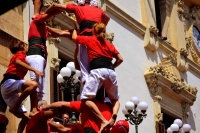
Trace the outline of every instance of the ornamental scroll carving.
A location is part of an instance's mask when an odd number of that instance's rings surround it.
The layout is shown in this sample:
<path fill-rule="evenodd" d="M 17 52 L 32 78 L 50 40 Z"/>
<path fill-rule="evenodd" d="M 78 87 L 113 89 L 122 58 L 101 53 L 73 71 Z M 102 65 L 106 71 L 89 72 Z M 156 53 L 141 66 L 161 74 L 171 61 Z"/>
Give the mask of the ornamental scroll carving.
<path fill-rule="evenodd" d="M 173 94 L 173 92 L 177 94 L 177 98 L 178 96 L 181 101 L 188 101 L 188 103 L 193 104 L 193 103 L 196 99 L 197 92 L 197 88 L 186 84 L 186 83 L 183 82 L 180 76 L 179 72 L 177 68 L 177 54 L 175 53 L 173 53 L 163 59 L 159 64 L 153 67 L 150 67 L 150 69 L 146 71 L 144 75 L 150 92 L 154 97 L 159 91 L 162 92 L 164 88 L 166 93 L 166 91 L 167 91 Z"/>
<path fill-rule="evenodd" d="M 55 58 L 55 57 L 51 59 L 51 62 L 54 66 L 54 68 L 58 68 L 60 65 L 60 61 L 62 61 L 58 58 Z"/>
<path fill-rule="evenodd" d="M 189 123 L 188 119 L 189 115 L 190 104 L 186 102 L 182 102 L 184 103 L 181 103 L 182 111 L 183 118 L 182 119 L 183 123 Z"/>
<path fill-rule="evenodd" d="M 144 43 L 145 46 L 143 46 L 153 52 L 157 50 L 159 46 L 158 42 L 158 38 L 157 38 L 159 30 L 155 27 L 154 26 L 150 26 L 150 27 L 146 29 L 146 31 L 144 41 L 145 45 Z"/>
<path fill-rule="evenodd" d="M 186 37 L 186 44 L 187 48 L 191 55 L 194 62 L 198 64 L 196 65 L 199 65 L 200 67 L 200 55 L 199 57 L 197 50 L 198 52 L 197 48 L 196 48 L 194 43 L 195 43 L 191 36 L 190 37 Z"/>

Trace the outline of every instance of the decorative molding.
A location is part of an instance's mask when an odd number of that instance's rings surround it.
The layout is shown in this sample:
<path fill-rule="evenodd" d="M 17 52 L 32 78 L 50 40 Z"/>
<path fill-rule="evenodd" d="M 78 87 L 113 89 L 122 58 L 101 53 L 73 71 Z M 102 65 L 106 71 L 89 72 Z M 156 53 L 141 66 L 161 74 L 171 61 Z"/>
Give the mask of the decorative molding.
<path fill-rule="evenodd" d="M 199 57 L 197 50 L 198 52 L 197 48 L 196 48 L 194 43 L 195 43 L 191 36 L 190 37 L 186 37 L 186 45 L 188 50 L 189 50 L 192 57 L 193 61 L 199 65 L 200 67 L 200 55 Z"/>
<path fill-rule="evenodd" d="M 148 29 L 147 27 L 144 38 L 144 44 L 145 42 L 144 47 L 146 48 L 153 52 L 157 50 L 159 46 L 158 40 L 157 36 L 158 38 L 158 34 L 159 30 L 155 27 L 154 26 L 150 26 Z"/>
<path fill-rule="evenodd" d="M 114 39 L 114 33 L 106 33 L 106 40 L 108 40 L 111 44 Z"/>
<path fill-rule="evenodd" d="M 59 68 L 60 64 L 60 61 L 62 61 L 58 58 L 53 57 L 51 60 L 51 62 L 54 66 L 54 68 Z"/>
<path fill-rule="evenodd" d="M 117 6 L 114 4 L 109 0 L 105 0 L 104 4 L 105 4 L 106 11 L 110 12 L 112 14 L 120 20 L 127 24 L 129 26 L 133 29 L 137 31 L 139 34 L 144 35 L 145 33 L 146 27 L 136 20 L 131 16 L 129 15 Z"/>
<path fill-rule="evenodd" d="M 197 90 L 197 88 L 192 86 L 188 85 L 181 80 L 180 75 L 177 68 L 177 54 L 175 53 L 173 53 L 163 59 L 162 62 L 146 71 L 144 75 L 150 91 L 152 95 L 155 95 L 158 91 L 159 89 L 157 88 L 162 88 L 162 92 L 164 93 L 168 93 L 170 95 L 168 96 L 174 97 L 180 101 L 180 102 L 184 102 L 186 101 L 191 104 L 196 100 Z"/>
<path fill-rule="evenodd" d="M 189 115 L 190 104 L 186 102 L 182 102 L 184 103 L 181 103 L 182 111 L 182 120 L 184 124 L 189 123 L 188 119 Z"/>

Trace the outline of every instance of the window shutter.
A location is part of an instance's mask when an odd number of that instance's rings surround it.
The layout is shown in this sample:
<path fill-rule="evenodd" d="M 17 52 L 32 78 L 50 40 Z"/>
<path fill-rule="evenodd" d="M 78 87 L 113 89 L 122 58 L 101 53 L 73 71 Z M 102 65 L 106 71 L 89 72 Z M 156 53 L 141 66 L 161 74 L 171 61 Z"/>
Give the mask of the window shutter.
<path fill-rule="evenodd" d="M 166 133 L 165 129 L 165 125 L 161 122 L 156 122 L 156 133 Z"/>
<path fill-rule="evenodd" d="M 62 101 L 62 95 L 59 84 L 58 84 L 57 80 L 57 76 L 59 73 L 60 72 L 52 67 L 50 69 L 51 78 L 50 76 L 50 83 L 51 97 L 50 95 L 51 99 L 51 104 L 53 102 Z"/>

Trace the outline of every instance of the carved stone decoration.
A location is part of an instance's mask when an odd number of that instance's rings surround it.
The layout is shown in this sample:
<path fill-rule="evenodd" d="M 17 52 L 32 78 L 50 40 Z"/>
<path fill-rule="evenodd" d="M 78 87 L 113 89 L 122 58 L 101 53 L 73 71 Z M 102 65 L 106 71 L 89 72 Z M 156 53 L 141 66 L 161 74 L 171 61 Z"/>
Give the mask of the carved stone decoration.
<path fill-rule="evenodd" d="M 58 0 L 44 0 L 43 5 L 45 6 L 49 6 L 53 4 L 54 3 L 60 3 L 60 1 Z"/>
<path fill-rule="evenodd" d="M 190 104 L 186 102 L 183 102 L 181 103 L 182 107 L 182 116 L 183 114 L 182 118 L 183 124 L 189 123 L 188 119 L 189 115 Z"/>
<path fill-rule="evenodd" d="M 196 100 L 197 90 L 197 88 L 192 86 L 188 85 L 182 81 L 176 64 L 177 64 L 177 54 L 175 53 L 173 53 L 163 59 L 159 64 L 153 67 L 150 67 L 150 69 L 146 71 L 144 75 L 148 86 L 149 90 L 153 96 L 158 95 L 158 92 L 159 94 L 161 89 L 162 91 L 160 92 L 167 92 L 173 95 L 181 101 L 186 101 L 191 104 Z"/>
<path fill-rule="evenodd" d="M 60 43 L 61 39 L 59 38 L 49 38 L 48 41 L 49 39 L 49 43 L 50 45 L 56 43 L 54 42 L 59 43 Z"/>
<path fill-rule="evenodd" d="M 187 48 L 189 51 L 192 57 L 194 62 L 198 64 L 200 67 L 200 56 L 199 56 L 197 51 L 198 51 L 196 48 L 194 43 L 195 43 L 192 38 L 191 35 L 190 37 L 186 37 L 186 44 Z"/>
<path fill-rule="evenodd" d="M 161 113 L 161 107 L 160 103 L 162 99 L 162 97 L 158 95 L 157 95 L 153 97 L 154 102 L 153 107 L 154 107 L 155 121 L 158 121 L 159 122 L 163 120 L 163 113 Z"/>
<path fill-rule="evenodd" d="M 145 46 L 143 46 L 153 52 L 157 50 L 159 46 L 158 39 L 157 38 L 159 30 L 155 27 L 154 26 L 150 26 L 150 28 L 147 28 L 146 31 L 144 41 L 145 45 L 144 43 Z"/>
<path fill-rule="evenodd" d="M 179 71 L 184 72 L 186 72 L 188 69 L 189 68 L 187 60 L 188 53 L 186 49 L 182 48 L 181 48 L 177 55 L 177 64 Z"/>
<path fill-rule="evenodd" d="M 61 60 L 57 58 L 53 58 L 52 57 L 51 62 L 54 66 L 54 68 L 58 68 L 60 66 L 60 62 Z"/>
<path fill-rule="evenodd" d="M 114 33 L 106 33 L 106 40 L 108 40 L 111 44 L 114 39 Z"/>

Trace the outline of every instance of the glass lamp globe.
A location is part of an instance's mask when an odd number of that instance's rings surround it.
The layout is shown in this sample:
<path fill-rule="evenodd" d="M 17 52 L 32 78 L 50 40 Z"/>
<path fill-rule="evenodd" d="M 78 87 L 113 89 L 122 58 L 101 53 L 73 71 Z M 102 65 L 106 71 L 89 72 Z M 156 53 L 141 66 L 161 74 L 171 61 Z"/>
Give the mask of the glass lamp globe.
<path fill-rule="evenodd" d="M 81 75 L 81 71 L 77 70 L 76 71 L 75 76 L 78 77 L 82 76 Z"/>
<path fill-rule="evenodd" d="M 125 108 L 128 110 L 133 110 L 135 106 L 133 102 L 129 101 L 127 103 L 126 101 Z"/>
<path fill-rule="evenodd" d="M 130 101 L 132 102 L 136 105 L 138 105 L 139 101 L 140 100 L 136 97 L 131 97 Z"/>
<path fill-rule="evenodd" d="M 190 132 L 191 128 L 192 127 L 188 124 L 184 124 L 182 128 L 184 132 Z"/>
<path fill-rule="evenodd" d="M 137 108 L 136 107 L 137 114 L 142 114 L 141 110 Z"/>
<path fill-rule="evenodd" d="M 72 72 L 73 71 L 76 71 L 74 64 L 74 62 L 70 62 L 68 63 L 67 63 L 66 67 L 70 68 Z"/>
<path fill-rule="evenodd" d="M 171 130 L 174 131 L 178 131 L 179 130 L 179 126 L 176 124 L 172 124 L 170 127 Z"/>
<path fill-rule="evenodd" d="M 62 77 L 60 73 L 59 75 L 58 73 L 57 78 L 58 83 L 60 83 L 64 81 L 63 77 Z"/>
<path fill-rule="evenodd" d="M 73 82 L 76 83 L 79 81 L 78 77 L 75 77 Z"/>
<path fill-rule="evenodd" d="M 124 108 L 123 107 L 122 112 L 124 115 L 130 114 L 129 113 L 126 108 Z"/>
<path fill-rule="evenodd" d="M 67 76 L 69 77 L 71 74 L 71 70 L 67 67 L 63 67 L 60 72 L 60 73 L 62 77 Z"/>
<path fill-rule="evenodd" d="M 138 107 L 141 111 L 146 110 L 147 110 L 148 106 L 146 102 L 140 102 L 138 105 Z"/>
<path fill-rule="evenodd" d="M 179 119 L 175 119 L 174 122 L 174 124 L 176 124 L 180 127 L 182 127 L 182 121 Z"/>
<path fill-rule="evenodd" d="M 167 133 L 173 133 L 173 132 L 170 127 L 167 129 Z"/>

